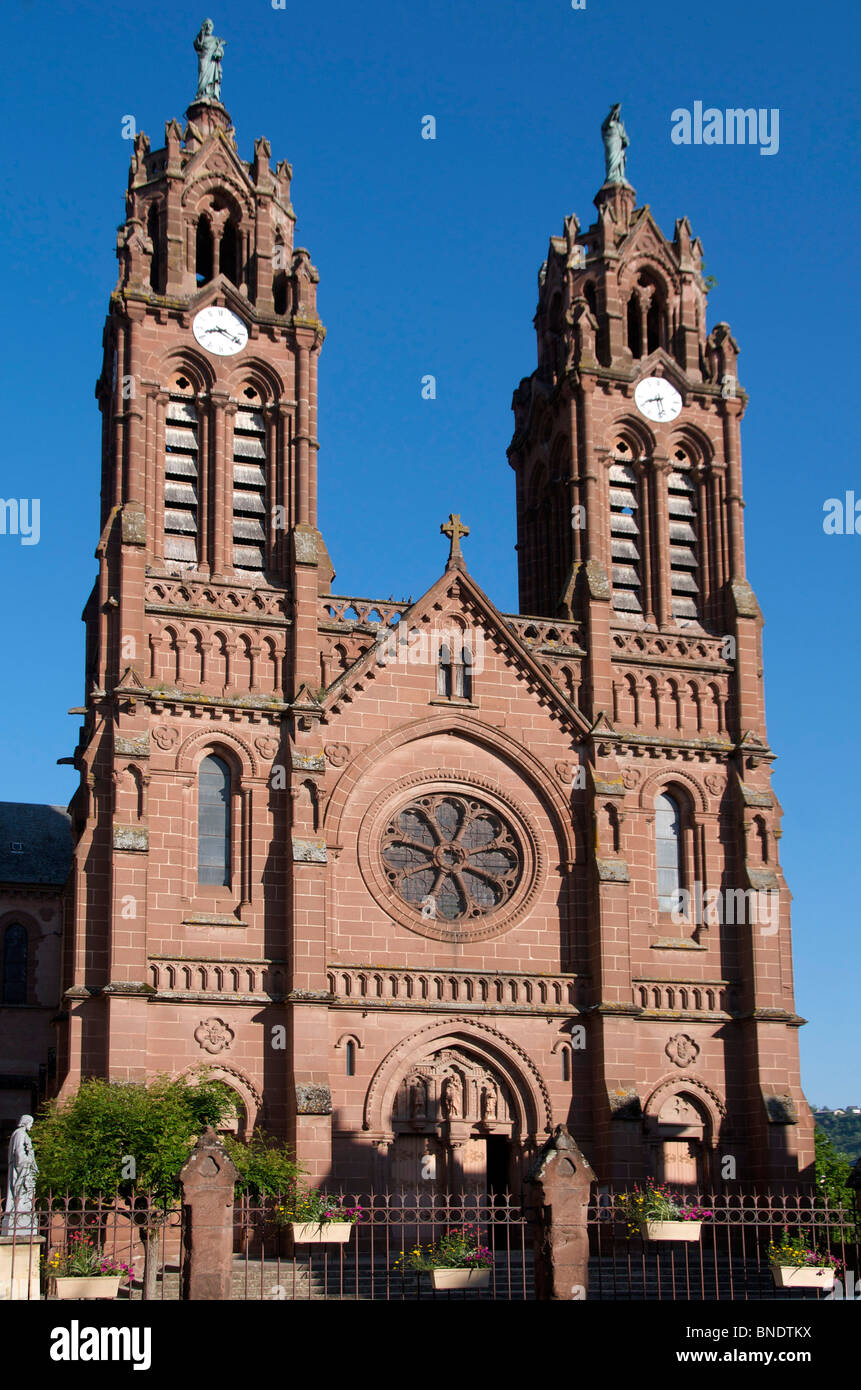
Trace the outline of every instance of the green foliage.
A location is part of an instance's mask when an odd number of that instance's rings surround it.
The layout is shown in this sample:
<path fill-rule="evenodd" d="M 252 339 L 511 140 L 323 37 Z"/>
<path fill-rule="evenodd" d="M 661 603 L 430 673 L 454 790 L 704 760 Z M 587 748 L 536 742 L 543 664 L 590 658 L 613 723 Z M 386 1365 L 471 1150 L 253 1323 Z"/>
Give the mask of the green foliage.
<path fill-rule="evenodd" d="M 832 1142 L 836 1149 L 852 1161 L 861 1157 L 861 1116 L 849 1115 L 817 1114 L 815 1118 L 817 1132 L 821 1129 Z"/>
<path fill-rule="evenodd" d="M 700 272 L 704 288 L 706 292 L 710 292 L 717 287 L 718 281 L 713 275 L 704 273 L 706 269 L 706 262 L 703 260 L 700 265 Z"/>
<path fill-rule="evenodd" d="M 109 1082 L 98 1078 L 84 1080 L 76 1094 L 63 1102 L 48 1101 L 34 1124 L 32 1134 L 39 1167 L 37 1194 L 43 1200 L 49 1192 L 82 1198 L 118 1194 L 125 1197 L 148 1193 L 156 1204 L 167 1209 L 179 1194 L 178 1176 L 195 1139 L 208 1124 L 217 1125 L 235 1113 L 236 1098 L 226 1085 L 203 1078 L 196 1086 L 187 1079 L 162 1076 L 149 1084 Z M 133 1177 L 129 1175 L 129 1158 L 134 1161 Z"/>
<path fill-rule="evenodd" d="M 238 1171 L 237 1191 L 263 1196 L 274 1196 L 293 1197 L 304 1170 L 293 1158 L 290 1147 L 261 1130 L 255 1130 L 248 1142 L 224 1135 L 222 1141 Z"/>
<path fill-rule="evenodd" d="M 849 1158 L 839 1152 L 824 1130 L 817 1126 L 814 1131 L 815 1147 L 815 1168 L 817 1185 L 821 1193 L 827 1198 L 829 1205 L 846 1207 L 852 1210 L 854 1195 L 848 1184 L 848 1180 L 852 1166 Z"/>

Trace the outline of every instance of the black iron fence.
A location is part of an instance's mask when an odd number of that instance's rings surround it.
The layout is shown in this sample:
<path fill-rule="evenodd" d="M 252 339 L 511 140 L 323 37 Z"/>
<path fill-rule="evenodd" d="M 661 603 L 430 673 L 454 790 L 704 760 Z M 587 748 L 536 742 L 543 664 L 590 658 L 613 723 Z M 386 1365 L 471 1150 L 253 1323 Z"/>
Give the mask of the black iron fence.
<path fill-rule="evenodd" d="M 432 1299 L 525 1301 L 535 1299 L 533 1219 L 516 1196 L 471 1191 L 453 1195 L 426 1190 L 330 1195 L 339 1206 L 361 1207 L 361 1218 L 339 1242 L 319 1238 L 332 1232 L 294 1229 L 277 1199 L 238 1196 L 234 1205 L 230 1295 L 235 1300 L 423 1301 Z M 687 1194 L 708 1212 L 695 1240 L 661 1239 L 624 1215 L 622 1186 L 594 1186 L 588 1208 L 589 1259 L 588 1287 L 571 1289 L 571 1297 L 604 1300 L 754 1301 L 778 1299 L 861 1298 L 861 1224 L 857 1210 L 832 1205 L 820 1192 L 745 1191 Z M 56 1276 L 68 1267 L 69 1257 L 84 1242 L 102 1258 L 127 1267 L 117 1298 L 178 1300 L 186 1248 L 180 1204 L 166 1211 L 143 1195 L 134 1201 L 57 1199 L 33 1212 L 31 1232 L 24 1221 L 0 1245 L 0 1298 L 66 1297 Z M 437 1288 L 430 1272 L 413 1268 L 415 1251 L 425 1251 L 448 1232 L 464 1230 L 488 1251 L 486 1274 L 458 1288 Z M 785 1233 L 840 1260 L 833 1289 L 826 1280 L 805 1288 L 778 1287 L 769 1258 L 769 1246 Z"/>
<path fill-rule="evenodd" d="M 510 1195 L 469 1192 L 455 1194 L 404 1191 L 363 1194 L 331 1194 L 337 1205 L 361 1209 L 361 1218 L 345 1233 L 349 1238 L 339 1243 L 317 1239 L 327 1231 L 299 1230 L 278 1218 L 278 1201 L 240 1198 L 235 1210 L 238 1255 L 234 1260 L 234 1298 L 251 1299 L 390 1301 L 449 1299 L 521 1301 L 534 1298 L 532 1234 L 518 1199 Z M 410 1267 L 414 1251 L 423 1253 L 448 1232 L 464 1232 L 487 1249 L 487 1273 L 458 1289 L 435 1288 L 431 1274 Z"/>
<path fill-rule="evenodd" d="M 104 1297 L 114 1286 L 107 1270 L 118 1270 L 118 1298 L 178 1298 L 184 1244 L 181 1204 L 166 1208 L 143 1193 L 129 1201 L 108 1197 L 78 1198 L 49 1196 L 32 1214 L 19 1213 L 0 1246 L 0 1298 L 20 1300 L 48 1298 Z M 107 1280 L 82 1295 L 79 1286 L 67 1281 L 89 1277 Z"/>
<path fill-rule="evenodd" d="M 588 1216 L 590 1238 L 589 1299 L 630 1301 L 635 1300 L 748 1301 L 859 1296 L 858 1281 L 861 1276 L 858 1210 L 834 1206 L 823 1194 L 749 1190 L 721 1193 L 687 1192 L 686 1198 L 708 1211 L 697 1240 L 655 1239 L 626 1216 L 619 1203 L 624 1187 L 603 1184 L 593 1189 Z M 785 1232 L 790 1238 L 802 1236 L 808 1248 L 829 1253 L 840 1261 L 833 1287 L 827 1275 L 812 1287 L 779 1287 L 767 1253 L 770 1243 L 778 1243 Z"/>

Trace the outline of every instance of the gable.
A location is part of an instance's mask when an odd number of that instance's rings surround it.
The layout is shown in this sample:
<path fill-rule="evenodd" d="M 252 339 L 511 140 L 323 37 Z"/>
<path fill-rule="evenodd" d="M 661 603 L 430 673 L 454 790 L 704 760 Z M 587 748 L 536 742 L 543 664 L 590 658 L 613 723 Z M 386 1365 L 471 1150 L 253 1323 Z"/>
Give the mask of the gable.
<path fill-rule="evenodd" d="M 499 710 L 501 702 L 521 697 L 545 709 L 549 718 L 570 731 L 585 733 L 590 727 L 571 697 L 553 677 L 550 662 L 542 662 L 512 624 L 521 620 L 505 620 L 463 568 L 447 570 L 438 582 L 403 614 L 396 625 L 381 625 L 375 638 L 367 633 L 360 639 L 368 645 L 322 694 L 324 721 L 339 714 L 345 705 L 357 702 L 371 686 L 378 702 L 384 690 L 393 691 L 399 700 L 448 702 L 441 689 L 440 664 L 461 662 L 472 682 L 471 694 L 452 698 L 451 703 L 489 712 Z"/>

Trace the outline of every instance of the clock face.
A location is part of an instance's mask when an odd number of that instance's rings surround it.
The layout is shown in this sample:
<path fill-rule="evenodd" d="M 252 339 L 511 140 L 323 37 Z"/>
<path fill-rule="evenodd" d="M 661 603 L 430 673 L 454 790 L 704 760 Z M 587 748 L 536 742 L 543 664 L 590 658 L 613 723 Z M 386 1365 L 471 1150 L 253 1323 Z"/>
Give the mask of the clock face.
<path fill-rule="evenodd" d="M 649 377 L 639 382 L 634 393 L 636 406 L 645 417 L 652 421 L 660 423 L 673 421 L 679 414 L 682 407 L 682 399 L 678 391 L 666 380 L 656 377 Z"/>
<path fill-rule="evenodd" d="M 225 307 L 212 305 L 202 309 L 196 316 L 193 322 L 193 332 L 197 342 L 209 352 L 219 356 L 229 356 L 240 352 L 245 346 L 248 340 L 248 331 L 246 325 L 238 317 Z"/>

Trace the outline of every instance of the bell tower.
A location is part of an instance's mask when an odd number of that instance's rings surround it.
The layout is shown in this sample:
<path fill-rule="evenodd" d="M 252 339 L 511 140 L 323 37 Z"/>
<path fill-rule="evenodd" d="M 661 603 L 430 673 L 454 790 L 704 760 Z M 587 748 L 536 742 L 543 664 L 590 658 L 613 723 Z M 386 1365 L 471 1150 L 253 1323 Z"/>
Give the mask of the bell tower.
<path fill-rule="evenodd" d="M 684 216 L 667 239 L 626 178 L 627 133 L 615 105 L 602 126 L 607 175 L 594 200 L 597 219 L 585 229 L 573 213 L 551 242 L 539 275 L 536 370 L 513 393 L 515 428 L 508 455 L 516 477 L 520 611 L 535 618 L 550 658 L 563 640 L 578 644 L 583 662 L 577 702 L 593 727 L 588 747 L 592 781 L 574 800 L 597 858 L 591 891 L 592 973 L 598 990 L 593 1055 L 618 1058 L 602 1075 L 610 1106 L 635 1083 L 639 1021 L 659 1020 L 654 980 L 672 981 L 672 998 L 684 998 L 692 961 L 730 971 L 738 986 L 733 1015 L 746 1066 L 745 1133 L 762 1174 L 797 1172 L 797 1153 L 810 1154 L 810 1119 L 801 1109 L 789 931 L 789 897 L 777 858 L 781 811 L 772 791 L 763 694 L 760 610 L 746 577 L 739 429 L 748 398 L 737 379 L 738 347 L 726 322 L 707 330 L 708 281 L 703 272 L 703 249 Z M 668 883 L 711 896 L 714 912 L 674 913 Z M 609 1122 L 596 1142 L 611 1162 L 622 1162 L 624 1124 Z M 732 893 L 776 908 L 772 925 L 734 913 Z M 646 957 L 637 964 L 634 943 L 646 939 Z M 653 935 L 641 936 L 647 912 Z"/>
<path fill-rule="evenodd" d="M 612 589 L 613 619 L 635 625 L 680 628 L 696 624 L 725 631 L 727 584 L 745 578 L 737 427 L 747 400 L 736 379 L 737 348 L 726 323 L 706 331 L 707 281 L 703 274 L 703 252 L 685 217 L 677 220 L 672 242 L 661 233 L 648 206 L 636 207 L 636 193 L 624 177 L 624 159 L 596 194 L 597 220 L 584 230 L 574 213 L 565 220 L 563 236 L 552 238 L 540 274 L 536 322 L 538 367 L 514 395 L 515 431 L 509 454 L 516 475 L 521 611 L 559 617 L 583 612 L 590 581 L 600 567 Z M 656 380 L 665 383 L 656 397 L 637 386 Z"/>
<path fill-rule="evenodd" d="M 760 614 L 745 574 L 739 426 L 748 399 L 737 380 L 738 347 L 726 322 L 706 331 L 708 282 L 703 273 L 703 251 L 686 218 L 679 218 L 669 242 L 624 176 L 624 157 L 612 158 L 613 141 L 628 145 L 617 107 L 603 128 L 609 176 L 596 195 L 597 220 L 584 231 L 574 213 L 565 220 L 562 237 L 552 237 L 540 273 L 536 327 L 539 365 L 514 393 L 515 432 L 508 453 L 516 478 L 520 610 L 523 614 L 584 620 L 604 651 L 611 625 L 630 631 L 726 634 L 747 645 Z M 736 687 L 739 722 L 760 725 L 764 718 L 757 677 Z M 586 696 L 591 693 L 595 713 L 612 705 L 611 692 L 593 660 Z"/>
<path fill-rule="evenodd" d="M 283 1000 L 290 989 L 291 803 L 288 774 L 291 701 L 306 685 L 319 686 L 318 595 L 329 593 L 332 569 L 317 527 L 317 363 L 325 332 L 315 307 L 318 276 L 306 249 L 295 246 L 290 163 L 270 164 L 270 143 L 258 138 L 250 161 L 242 160 L 221 94 L 222 43 L 207 20 L 196 38 L 199 85 L 183 124 L 170 119 L 160 150 L 138 132 L 131 157 L 124 222 L 117 233 L 118 279 L 110 298 L 96 393 L 102 415 L 101 515 L 97 581 L 86 607 L 86 702 L 75 760 L 82 781 L 71 806 L 76 844 L 65 961 L 67 1017 L 60 1042 L 60 1074 L 70 1089 L 82 1073 L 138 1080 L 156 1068 L 154 1037 L 172 1036 L 183 1065 L 222 1060 L 227 1078 L 241 1075 L 230 1053 L 250 1049 L 243 1006 L 265 1025 L 290 1025 Z M 267 1123 L 282 1131 L 290 1115 L 285 1052 L 266 1061 Z M 245 1128 L 258 1119 L 262 1096 L 237 1080 Z"/>

